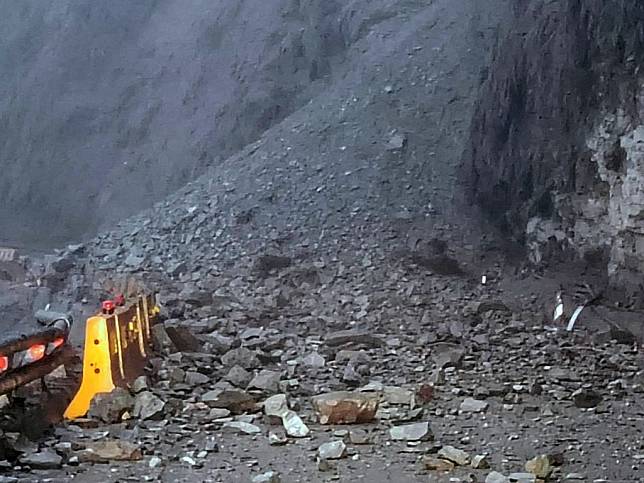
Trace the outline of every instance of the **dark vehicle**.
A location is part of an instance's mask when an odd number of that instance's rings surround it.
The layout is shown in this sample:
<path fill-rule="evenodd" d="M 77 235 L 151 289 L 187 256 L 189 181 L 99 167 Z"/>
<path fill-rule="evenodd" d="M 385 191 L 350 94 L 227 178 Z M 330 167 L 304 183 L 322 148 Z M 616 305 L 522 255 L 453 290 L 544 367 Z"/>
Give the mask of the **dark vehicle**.
<path fill-rule="evenodd" d="M 45 376 L 64 363 L 72 351 L 68 344 L 68 338 L 73 321 L 71 315 L 45 310 L 41 310 L 35 313 L 35 323 L 27 325 L 21 324 L 0 335 L 0 394 L 9 393 L 18 387 Z"/>

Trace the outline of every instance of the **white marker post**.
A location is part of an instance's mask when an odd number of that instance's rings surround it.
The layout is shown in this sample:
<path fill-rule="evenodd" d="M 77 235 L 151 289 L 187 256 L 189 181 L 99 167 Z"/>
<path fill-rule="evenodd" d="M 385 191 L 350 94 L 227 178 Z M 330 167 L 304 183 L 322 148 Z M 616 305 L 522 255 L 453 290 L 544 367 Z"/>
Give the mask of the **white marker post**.
<path fill-rule="evenodd" d="M 582 306 L 578 306 L 572 316 L 568 324 L 567 329 L 568 332 L 572 331 L 576 322 L 576 321 L 581 313 L 585 307 L 583 304 Z"/>

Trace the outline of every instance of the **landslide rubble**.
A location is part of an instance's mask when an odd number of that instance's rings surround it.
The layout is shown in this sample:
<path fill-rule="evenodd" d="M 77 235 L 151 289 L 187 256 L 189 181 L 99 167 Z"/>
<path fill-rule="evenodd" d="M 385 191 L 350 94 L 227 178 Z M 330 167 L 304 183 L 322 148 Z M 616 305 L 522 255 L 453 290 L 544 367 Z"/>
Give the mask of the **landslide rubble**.
<path fill-rule="evenodd" d="M 368 478 L 376 481 L 533 481 L 547 473 L 551 481 L 638 481 L 642 456 L 644 361 L 634 345 L 594 341 L 583 327 L 571 334 L 544 319 L 527 296 L 520 310 L 484 303 L 505 296 L 495 283 L 484 286 L 461 277 L 435 275 L 413 264 L 387 260 L 369 269 L 330 261 L 323 270 L 336 272 L 325 283 L 293 282 L 293 275 L 304 268 L 299 262 L 260 279 L 240 275 L 224 284 L 231 292 L 214 295 L 210 305 L 184 303 L 181 310 L 155 327 L 154 340 L 157 351 L 145 376 L 130 388 L 95 399 L 90 419 L 56 425 L 50 434 L 31 444 L 19 444 L 10 431 L 4 435 L 11 450 L 7 471 L 21 481 L 73 477 L 82 481 L 143 479 L 147 481 L 247 481 L 273 471 L 283 481 L 320 481 Z M 268 286 L 283 291 L 284 304 L 273 305 Z M 191 333 L 197 343 L 178 350 Z"/>
<path fill-rule="evenodd" d="M 644 408 L 642 400 L 644 362 L 635 337 L 623 330 L 597 332 L 587 322 L 598 313 L 589 307 L 572 333 L 552 321 L 556 290 L 538 291 L 543 274 L 521 271 L 502 262 L 508 248 L 468 219 L 454 192 L 457 159 L 464 149 L 469 122 L 462 110 L 472 109 L 495 23 L 481 3 L 436 1 L 429 4 L 406 1 L 398 14 L 364 29 L 355 46 L 387 53 L 387 64 L 356 59 L 348 75 L 364 81 L 334 86 L 267 131 L 259 139 L 151 209 L 119 223 L 90 241 L 63 249 L 35 264 L 28 285 L 49 288 L 51 300 L 86 314 L 104 297 L 118 293 L 135 294 L 142 284 L 160 294 L 161 320 L 153 329 L 155 353 L 144 376 L 129 388 L 96 398 L 89 419 L 47 426 L 33 442 L 21 436 L 20 408 L 5 417 L 0 447 L 5 481 L 270 481 L 524 482 L 547 478 L 556 481 L 635 481 L 642 476 Z M 31 385 L 23 395 L 25 407 L 33 407 L 44 395 Z M 391 37 L 404 22 L 408 35 Z M 566 297 L 566 320 L 575 305 Z"/>

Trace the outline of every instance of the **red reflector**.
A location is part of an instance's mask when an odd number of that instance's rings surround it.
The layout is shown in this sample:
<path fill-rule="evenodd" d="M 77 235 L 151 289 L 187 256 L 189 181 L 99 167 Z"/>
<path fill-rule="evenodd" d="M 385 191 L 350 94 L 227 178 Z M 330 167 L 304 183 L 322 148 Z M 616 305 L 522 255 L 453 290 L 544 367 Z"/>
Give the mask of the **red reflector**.
<path fill-rule="evenodd" d="M 45 345 L 39 344 L 37 344 L 32 346 L 28 349 L 28 353 L 29 357 L 32 362 L 38 361 L 44 357 L 46 348 Z"/>
<path fill-rule="evenodd" d="M 9 366 L 9 360 L 7 356 L 0 356 L 0 372 L 3 372 L 7 370 Z"/>
<path fill-rule="evenodd" d="M 55 349 L 63 345 L 65 341 L 65 339 L 63 338 L 58 338 L 51 342 L 51 344 L 53 347 Z"/>
<path fill-rule="evenodd" d="M 107 300 L 102 302 L 102 311 L 105 313 L 109 313 L 113 312 L 115 308 L 115 303 L 111 300 Z"/>

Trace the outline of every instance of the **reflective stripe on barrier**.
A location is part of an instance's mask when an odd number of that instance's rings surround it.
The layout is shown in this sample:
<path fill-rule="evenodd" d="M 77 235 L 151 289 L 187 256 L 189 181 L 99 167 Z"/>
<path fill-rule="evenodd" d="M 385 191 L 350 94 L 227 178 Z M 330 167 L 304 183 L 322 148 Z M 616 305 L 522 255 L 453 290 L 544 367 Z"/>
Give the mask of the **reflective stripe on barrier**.
<path fill-rule="evenodd" d="M 142 374 L 147 361 L 150 344 L 150 320 L 159 312 L 153 297 L 139 297 L 135 303 L 118 309 L 109 314 L 104 314 L 89 318 L 86 327 L 82 382 L 80 388 L 65 412 L 64 416 L 68 419 L 72 419 L 84 416 L 88 411 L 92 398 L 98 393 L 109 393 L 116 387 L 126 387 Z"/>

